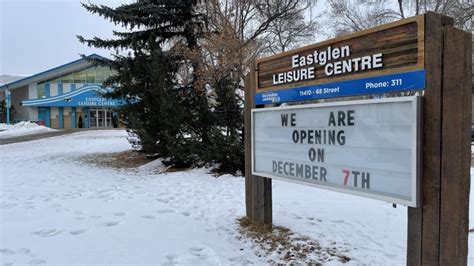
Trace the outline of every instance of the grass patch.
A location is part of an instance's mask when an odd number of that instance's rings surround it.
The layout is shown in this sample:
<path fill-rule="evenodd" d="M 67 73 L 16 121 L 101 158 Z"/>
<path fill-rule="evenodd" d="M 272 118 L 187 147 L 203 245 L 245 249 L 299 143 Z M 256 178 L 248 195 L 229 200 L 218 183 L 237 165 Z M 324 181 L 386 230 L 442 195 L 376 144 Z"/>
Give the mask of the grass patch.
<path fill-rule="evenodd" d="M 79 157 L 79 160 L 86 163 L 102 167 L 112 168 L 119 169 L 133 169 L 150 162 L 156 158 L 150 158 L 144 153 L 139 152 L 131 150 L 126 151 L 113 153 L 98 153 L 90 154 Z"/>
<path fill-rule="evenodd" d="M 326 262 L 336 260 L 343 263 L 349 262 L 351 258 L 339 252 L 335 246 L 329 248 L 321 246 L 319 242 L 306 236 L 296 233 L 285 227 L 277 226 L 272 227 L 252 224 L 246 216 L 237 220 L 240 234 L 248 238 L 262 250 L 263 254 L 256 253 L 261 256 L 277 258 L 281 261 L 270 259 L 269 263 L 273 264 L 288 263 L 301 263 L 315 265 L 321 265 Z"/>

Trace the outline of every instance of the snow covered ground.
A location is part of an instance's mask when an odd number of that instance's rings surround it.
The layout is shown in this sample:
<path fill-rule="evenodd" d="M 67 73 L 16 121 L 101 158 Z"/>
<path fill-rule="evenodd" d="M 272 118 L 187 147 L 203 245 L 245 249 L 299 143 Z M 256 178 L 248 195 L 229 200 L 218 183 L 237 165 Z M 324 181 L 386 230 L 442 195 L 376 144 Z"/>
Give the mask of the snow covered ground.
<path fill-rule="evenodd" d="M 89 165 L 77 158 L 88 154 L 123 151 L 130 148 L 124 131 L 109 130 L 105 131 L 87 131 L 59 137 L 0 146 L 0 262 L 4 264 L 91 264 L 218 265 L 267 264 L 269 260 L 280 261 L 276 252 L 266 256 L 258 246 L 240 234 L 236 220 L 245 215 L 244 179 L 240 177 L 224 176 L 215 178 L 203 169 L 181 172 L 158 174 L 147 167 L 131 170 L 120 170 Z M 284 182 L 274 181 L 273 199 L 274 205 L 274 224 L 287 227 L 299 234 L 305 235 L 321 243 L 322 248 L 335 248 L 352 260 L 347 264 L 362 264 L 385 265 L 404 264 L 406 248 L 406 207 L 393 208 L 391 204 Z M 342 264 L 337 259 L 325 264 Z M 470 255 L 470 264 L 474 264 L 474 257 Z"/>
<path fill-rule="evenodd" d="M 23 121 L 13 125 L 8 125 L 4 123 L 0 123 L 0 138 L 8 138 L 26 135 L 42 133 L 47 132 L 55 131 L 57 130 L 53 129 L 43 126 L 41 126 L 35 123 L 27 121 Z"/>

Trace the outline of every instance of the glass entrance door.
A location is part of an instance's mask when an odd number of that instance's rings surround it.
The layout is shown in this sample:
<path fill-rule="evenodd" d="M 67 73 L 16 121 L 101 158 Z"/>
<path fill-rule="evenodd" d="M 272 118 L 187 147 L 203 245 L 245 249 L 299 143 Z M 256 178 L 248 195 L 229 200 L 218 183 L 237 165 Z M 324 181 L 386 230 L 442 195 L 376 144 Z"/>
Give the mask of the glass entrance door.
<path fill-rule="evenodd" d="M 112 121 L 112 117 L 113 113 L 112 110 L 108 109 L 106 109 L 105 112 L 106 121 L 106 125 L 107 127 L 111 127 L 113 126 Z"/>
<path fill-rule="evenodd" d="M 113 112 L 110 110 L 103 108 L 105 109 L 91 109 L 89 113 L 90 117 L 90 127 L 112 127 L 112 120 L 111 122 Z"/>
<path fill-rule="evenodd" d="M 91 109 L 89 113 L 89 125 L 91 128 L 96 127 L 98 126 L 98 122 L 97 117 L 98 116 L 97 111 L 99 110 L 95 109 Z"/>
<path fill-rule="evenodd" d="M 105 112 L 106 111 L 102 109 L 98 109 L 97 112 L 97 123 L 98 127 L 106 127 Z"/>

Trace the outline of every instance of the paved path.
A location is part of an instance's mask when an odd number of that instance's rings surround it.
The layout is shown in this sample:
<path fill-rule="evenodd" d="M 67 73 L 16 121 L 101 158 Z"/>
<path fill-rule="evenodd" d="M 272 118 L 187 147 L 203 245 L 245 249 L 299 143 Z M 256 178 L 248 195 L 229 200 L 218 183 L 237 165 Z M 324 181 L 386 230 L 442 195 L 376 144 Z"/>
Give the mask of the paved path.
<path fill-rule="evenodd" d="M 53 137 L 65 135 L 83 131 L 92 130 L 101 130 L 99 129 L 92 129 L 88 128 L 86 129 L 68 129 L 49 132 L 27 135 L 20 136 L 8 138 L 0 138 L 0 145 L 15 143 L 23 142 Z"/>

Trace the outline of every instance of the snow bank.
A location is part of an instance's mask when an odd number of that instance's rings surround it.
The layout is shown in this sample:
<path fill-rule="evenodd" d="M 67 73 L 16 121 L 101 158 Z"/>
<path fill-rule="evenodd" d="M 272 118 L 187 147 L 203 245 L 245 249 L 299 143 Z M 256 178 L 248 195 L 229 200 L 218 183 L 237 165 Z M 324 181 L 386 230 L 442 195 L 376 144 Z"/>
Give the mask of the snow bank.
<path fill-rule="evenodd" d="M 0 132 L 6 130 L 10 127 L 12 126 L 10 125 L 5 124 L 7 123 L 0 123 Z"/>
<path fill-rule="evenodd" d="M 35 123 L 28 121 L 24 122 L 20 122 L 16 124 L 12 125 L 7 125 L 3 123 L 0 124 L 0 138 L 8 138 L 26 135 L 42 133 L 47 132 L 56 131 L 56 130 L 43 126 L 41 126 Z"/>
<path fill-rule="evenodd" d="M 166 169 L 166 165 L 165 167 L 160 159 L 158 159 L 153 161 L 152 161 L 143 165 L 139 167 L 138 168 L 139 171 L 145 171 L 162 172 Z"/>
<path fill-rule="evenodd" d="M 36 141 L 2 145 L 0 156 L 0 264 L 92 264 L 215 265 L 267 265 L 270 260 L 285 263 L 277 253 L 266 254 L 255 243 L 241 235 L 236 220 L 245 215 L 245 182 L 243 178 L 226 175 L 215 178 L 204 169 L 156 174 L 155 170 L 162 164 L 158 159 L 143 166 L 137 171 L 128 171 L 94 166 L 79 162 L 77 158 L 86 154 L 122 152 L 130 149 L 126 132 L 118 130 L 97 130 L 80 132 L 52 139 L 42 139 Z M 406 260 L 407 208 L 402 206 L 393 207 L 388 203 L 281 181 L 275 180 L 271 183 L 273 187 L 273 216 L 275 225 L 287 227 L 297 234 L 307 236 L 319 242 L 324 250 L 333 248 L 352 259 L 344 265 L 404 265 Z M 474 265 L 474 234 L 469 234 L 469 265 Z M 320 261 L 325 265 L 343 265 L 339 260 L 328 261 L 327 253 L 322 253 L 327 258 Z M 470 204 L 470 228 L 474 227 L 474 204 Z M 320 256 L 317 249 L 311 256 Z M 470 201 L 474 202 L 473 192 Z"/>

